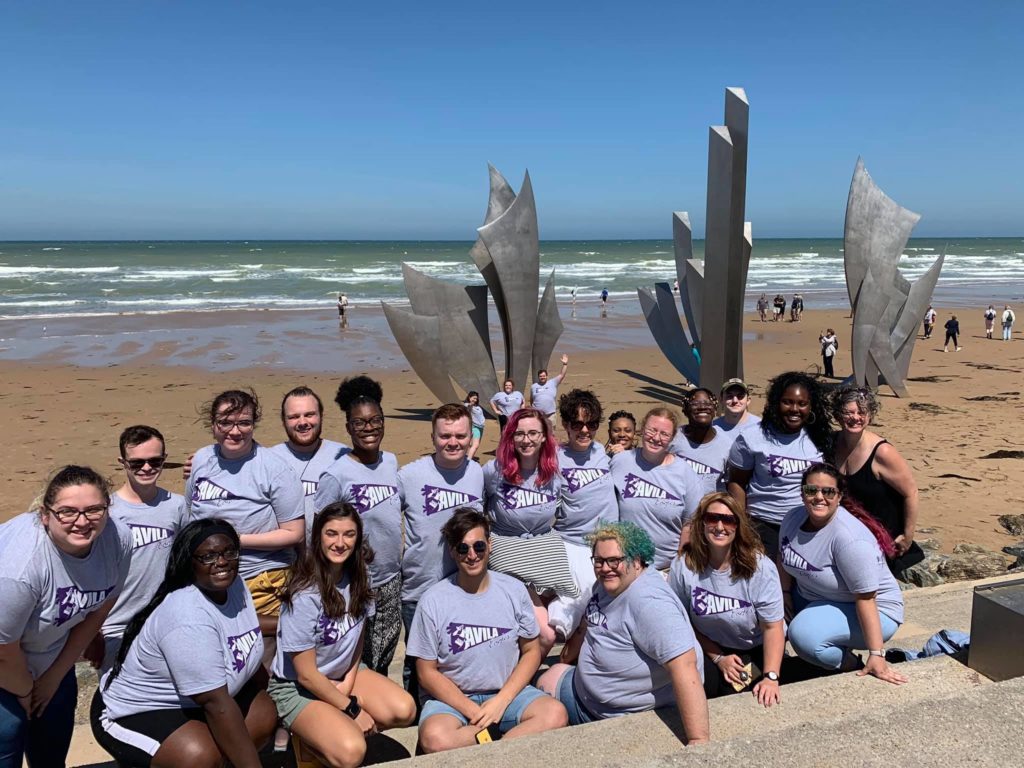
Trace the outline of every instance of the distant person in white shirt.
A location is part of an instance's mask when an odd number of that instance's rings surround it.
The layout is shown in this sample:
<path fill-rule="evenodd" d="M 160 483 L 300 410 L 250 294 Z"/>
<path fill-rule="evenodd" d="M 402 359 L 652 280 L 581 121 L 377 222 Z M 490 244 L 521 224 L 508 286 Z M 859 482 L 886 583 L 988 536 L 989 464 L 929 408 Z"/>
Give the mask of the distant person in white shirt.
<path fill-rule="evenodd" d="M 515 382 L 511 379 L 506 379 L 503 384 L 503 390 L 495 394 L 491 399 L 491 406 L 498 417 L 500 432 L 504 430 L 509 417 L 524 405 L 524 395 L 515 389 Z"/>
<path fill-rule="evenodd" d="M 1002 338 L 1005 342 L 1011 340 L 1012 334 L 1012 327 L 1015 321 L 1015 315 L 1013 311 L 1008 305 L 1004 305 L 1004 310 L 1001 317 L 1002 327 Z"/>
<path fill-rule="evenodd" d="M 556 404 L 557 390 L 567 371 L 569 358 L 567 354 L 563 354 L 560 359 L 562 367 L 558 376 L 549 379 L 547 369 L 542 369 L 537 372 L 537 382 L 531 385 L 530 404 L 535 408 L 545 414 L 549 421 L 553 424 L 552 420 L 557 408 Z"/>
<path fill-rule="evenodd" d="M 930 304 L 925 314 L 923 322 L 924 324 L 924 339 L 930 339 L 935 322 L 938 314 Z"/>

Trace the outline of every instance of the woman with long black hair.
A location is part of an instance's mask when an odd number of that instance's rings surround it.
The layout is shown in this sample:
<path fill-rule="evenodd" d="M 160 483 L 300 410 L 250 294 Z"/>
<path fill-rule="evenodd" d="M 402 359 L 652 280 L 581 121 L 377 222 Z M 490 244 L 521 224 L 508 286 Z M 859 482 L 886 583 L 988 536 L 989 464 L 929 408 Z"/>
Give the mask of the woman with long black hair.
<path fill-rule="evenodd" d="M 102 679 L 91 706 L 91 726 L 98 743 L 124 765 L 192 768 L 229 762 L 236 768 L 259 768 L 257 748 L 268 740 L 277 721 L 273 704 L 265 691 L 266 674 L 262 667 L 263 639 L 252 599 L 238 573 L 241 544 L 234 527 L 221 520 L 208 518 L 190 522 L 174 540 L 164 581 L 150 602 L 128 624 L 114 666 Z"/>
<path fill-rule="evenodd" d="M 360 764 L 366 754 L 366 734 L 411 724 L 417 710 L 411 696 L 385 676 L 360 666 L 367 619 L 375 613 L 367 565 L 374 555 L 364 542 L 361 513 L 349 504 L 336 502 L 319 511 L 314 519 L 310 544 L 302 558 L 296 563 L 282 597 L 283 605 L 269 691 L 286 726 L 293 732 L 297 764 L 306 764 L 303 743 L 332 768 L 351 768 Z"/>

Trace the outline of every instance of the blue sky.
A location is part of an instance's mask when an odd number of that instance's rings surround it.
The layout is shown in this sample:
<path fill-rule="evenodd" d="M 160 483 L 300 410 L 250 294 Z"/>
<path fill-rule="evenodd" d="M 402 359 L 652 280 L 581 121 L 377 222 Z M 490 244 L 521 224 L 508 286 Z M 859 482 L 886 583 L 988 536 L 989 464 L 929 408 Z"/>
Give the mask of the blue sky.
<path fill-rule="evenodd" d="M 1024 4 L 1017 2 L 643 2 L 375 3 L 109 2 L 38 2 L 0 6 L 3 119 L 0 123 L 0 239 L 240 238 L 473 239 L 487 203 L 487 161 L 495 164 L 517 187 L 529 168 L 537 197 L 542 238 L 669 238 L 672 210 L 689 210 L 698 235 L 703 232 L 708 125 L 721 123 L 725 86 L 745 87 L 751 106 L 747 212 L 756 237 L 841 236 L 849 182 L 858 154 L 886 193 L 923 216 L 916 236 L 1021 235 L 1024 204 L 1020 38 Z"/>

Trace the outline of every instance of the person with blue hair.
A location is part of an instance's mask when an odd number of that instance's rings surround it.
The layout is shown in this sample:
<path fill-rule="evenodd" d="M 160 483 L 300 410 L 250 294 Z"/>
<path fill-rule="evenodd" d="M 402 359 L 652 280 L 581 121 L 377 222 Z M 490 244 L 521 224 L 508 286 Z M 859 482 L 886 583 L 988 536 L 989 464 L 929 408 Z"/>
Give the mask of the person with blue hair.
<path fill-rule="evenodd" d="M 655 558 L 655 548 L 650 536 L 633 522 L 601 522 L 589 538 L 596 581 L 586 611 L 583 642 L 577 665 L 556 664 L 540 677 L 538 687 L 564 704 L 572 725 L 673 705 L 678 708 L 688 745 L 709 741 L 709 715 L 703 687 L 703 659 L 684 607 L 656 570 L 648 567 Z"/>

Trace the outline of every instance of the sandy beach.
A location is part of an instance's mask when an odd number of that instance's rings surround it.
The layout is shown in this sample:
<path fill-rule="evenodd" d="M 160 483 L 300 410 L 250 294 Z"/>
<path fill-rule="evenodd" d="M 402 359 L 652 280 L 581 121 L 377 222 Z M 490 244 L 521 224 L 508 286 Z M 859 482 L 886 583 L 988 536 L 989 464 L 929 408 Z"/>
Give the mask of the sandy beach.
<path fill-rule="evenodd" d="M 200 405 L 227 387 L 253 387 L 263 403 L 264 415 L 256 439 L 271 445 L 284 439 L 277 412 L 282 394 L 300 382 L 312 387 L 326 402 L 324 435 L 344 441 L 342 418 L 332 400 L 340 379 L 362 371 L 380 378 L 385 389 L 386 445 L 403 463 L 429 451 L 429 413 L 438 404 L 413 373 L 385 329 L 380 312 L 362 306 L 352 313 L 350 328 L 340 333 L 334 312 L 224 312 L 121 316 L 51 322 L 44 335 L 35 324 L 6 320 L 0 327 L 0 370 L 7 384 L 0 395 L 0 420 L 19 433 L 0 447 L 0 460 L 7 469 L 0 481 L 0 520 L 26 510 L 53 467 L 72 462 L 91 464 L 120 482 L 115 463 L 119 430 L 132 423 L 148 423 L 161 429 L 168 440 L 169 464 L 162 482 L 171 490 L 182 491 L 181 461 L 211 439 L 200 420 Z M 916 342 L 910 374 L 911 398 L 899 399 L 882 387 L 882 410 L 874 428 L 898 447 L 912 466 L 921 491 L 920 538 L 938 539 L 944 552 L 964 541 L 997 549 L 1013 541 L 995 522 L 998 516 L 1024 507 L 1024 462 L 1016 458 L 986 459 L 993 451 L 1019 449 L 1023 404 L 1024 343 L 985 340 L 980 308 L 960 309 L 963 351 L 943 353 L 939 336 Z M 681 378 L 655 348 L 635 302 L 618 302 L 602 318 L 596 304 L 580 303 L 574 316 L 563 306 L 566 331 L 556 351 L 570 354 L 570 368 L 564 387 L 585 386 L 597 391 L 608 413 L 622 407 L 639 416 L 656 403 L 677 403 Z M 844 311 L 808 310 L 800 323 L 763 323 L 746 316 L 745 375 L 754 395 L 753 411 L 760 413 L 767 379 L 784 369 L 819 370 L 817 335 L 824 327 L 835 327 L 841 341 L 836 374 L 849 374 L 849 319 Z M 483 454 L 494 452 L 497 422 L 489 421 L 483 439 Z M 940 325 L 950 308 L 940 308 Z"/>

